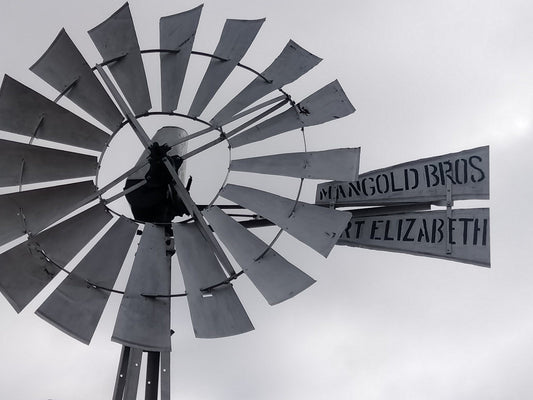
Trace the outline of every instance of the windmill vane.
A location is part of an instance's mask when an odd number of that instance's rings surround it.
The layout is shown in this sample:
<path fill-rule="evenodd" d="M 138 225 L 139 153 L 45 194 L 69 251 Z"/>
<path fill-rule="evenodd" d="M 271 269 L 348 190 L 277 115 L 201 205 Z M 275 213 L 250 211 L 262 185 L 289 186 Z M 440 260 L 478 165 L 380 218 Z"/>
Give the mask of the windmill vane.
<path fill-rule="evenodd" d="M 283 88 L 298 79 L 322 60 L 291 40 L 272 63 L 261 72 L 241 63 L 265 20 L 227 20 L 213 54 L 192 50 L 203 6 L 160 19 L 160 49 L 140 49 L 128 3 L 88 32 L 102 59 L 92 68 L 63 28 L 31 70 L 60 93 L 54 102 L 6 74 L 0 89 L 0 130 L 28 137 L 28 144 L 0 139 L 0 185 L 17 189 L 0 197 L 0 246 L 26 235 L 25 240 L 0 254 L 0 291 L 17 312 L 21 312 L 62 270 L 69 274 L 38 308 L 36 314 L 71 337 L 89 345 L 111 293 L 122 296 L 111 340 L 122 346 L 113 399 L 136 399 L 143 351 L 148 353 L 145 398 L 170 400 L 171 304 L 173 297 L 186 297 L 196 338 L 217 338 L 249 332 L 254 328 L 231 282 L 245 274 L 270 306 L 289 299 L 311 286 L 316 281 L 276 251 L 276 241 L 284 231 L 326 258 L 337 244 L 440 258 L 490 267 L 489 208 L 453 209 L 454 200 L 489 199 L 489 146 L 404 163 L 359 175 L 360 147 L 307 151 L 304 129 L 347 116 L 355 111 L 339 82 L 335 80 L 296 102 Z M 294 130 L 303 132 L 304 151 L 231 159 L 224 182 L 212 201 L 197 201 L 191 192 L 203 176 L 188 176 L 188 160 L 214 147 L 226 145 L 231 150 L 267 140 Z M 113 181 L 105 185 L 97 184 L 104 151 L 126 125 L 133 131 L 130 140 L 142 143 L 143 151 L 135 165 L 124 173 L 115 172 Z M 233 171 L 297 178 L 300 184 L 297 198 L 289 198 L 232 182 Z M 237 67 L 253 76 L 249 83 L 210 117 L 205 110 Z M 207 59 L 209 64 L 189 106 L 180 103 L 191 56 Z M 154 109 L 142 55 L 158 52 L 161 71 L 161 110 Z M 195 123 L 202 128 L 189 133 L 183 126 L 161 125 L 154 133 L 147 130 L 145 121 L 160 115 Z M 142 232 L 126 287 L 116 289 L 116 282 L 136 234 Z M 328 180 L 317 185 L 314 205 L 300 199 L 304 179 Z M 58 104 L 65 96 L 99 123 L 100 128 Z M 250 229 L 276 225 L 280 229 L 271 242 L 264 242 Z M 179 265 L 186 290 L 171 292 L 172 264 Z M 133 217 L 125 217 L 108 205 L 124 197 Z M 90 242 L 90 249 L 71 271 L 63 268 Z M 193 145 L 197 137 L 205 140 L 202 145 Z M 29 184 L 40 184 L 38 189 L 26 189 Z"/>

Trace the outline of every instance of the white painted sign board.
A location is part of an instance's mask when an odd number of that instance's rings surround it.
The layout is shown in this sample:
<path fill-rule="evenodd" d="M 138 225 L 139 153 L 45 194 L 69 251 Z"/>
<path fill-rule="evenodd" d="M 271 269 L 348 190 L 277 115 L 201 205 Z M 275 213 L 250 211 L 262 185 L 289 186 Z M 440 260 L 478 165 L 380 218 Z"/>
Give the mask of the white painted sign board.
<path fill-rule="evenodd" d="M 453 209 L 451 218 L 447 218 L 447 210 L 415 212 L 395 214 L 353 217 L 336 245 L 342 245 L 397 252 L 447 259 L 481 266 L 490 267 L 489 208 L 476 208 L 474 209 Z"/>
<path fill-rule="evenodd" d="M 459 152 L 418 160 L 360 174 L 358 180 L 351 182 L 340 182 L 334 181 L 322 183 L 317 186 L 315 203 L 319 205 L 353 206 L 397 204 L 423 202 L 439 202 L 446 199 L 446 180 L 450 180 L 453 200 L 474 199 L 489 199 L 489 145 Z"/>

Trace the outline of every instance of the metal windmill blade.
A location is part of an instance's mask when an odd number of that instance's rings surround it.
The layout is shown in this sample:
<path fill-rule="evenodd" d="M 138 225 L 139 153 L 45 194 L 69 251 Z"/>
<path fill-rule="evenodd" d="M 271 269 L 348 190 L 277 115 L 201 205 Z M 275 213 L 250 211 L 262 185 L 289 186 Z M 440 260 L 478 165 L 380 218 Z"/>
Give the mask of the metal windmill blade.
<path fill-rule="evenodd" d="M 0 244 L 5 244 L 10 241 L 26 234 L 36 235 L 50 225 L 83 205 L 84 200 L 91 197 L 95 192 L 95 187 L 92 182 L 86 181 L 84 182 L 76 183 L 7 194 L 0 196 L 0 217 L 2 221 L 0 228 Z"/>
<path fill-rule="evenodd" d="M 215 206 L 203 212 L 213 228 L 241 266 L 246 274 L 266 299 L 269 304 L 273 305 L 290 298 L 312 285 L 315 281 L 306 274 L 287 261 L 271 248 L 241 225 Z"/>
<path fill-rule="evenodd" d="M 62 107 L 5 74 L 0 91 L 0 129 L 6 131 L 35 138 L 47 140 L 101 152 L 108 143 L 110 138 L 108 134 Z"/>
<path fill-rule="evenodd" d="M 350 103 L 338 81 L 334 81 L 306 98 L 297 104 L 292 108 L 265 121 L 229 139 L 229 142 L 232 147 L 237 147 L 265 139 L 295 129 L 321 124 L 336 119 L 341 118 L 354 112 L 355 108 Z"/>
<path fill-rule="evenodd" d="M 253 103 L 275 90 L 279 89 L 285 85 L 294 81 L 306 73 L 320 62 L 320 58 L 308 52 L 293 41 L 291 39 L 281 53 L 267 69 L 266 69 L 235 97 L 212 118 L 211 122 L 217 125 L 222 125 L 228 121 L 239 112 Z"/>
<path fill-rule="evenodd" d="M 164 296 L 170 295 L 170 261 L 166 254 L 165 231 L 163 227 L 150 224 L 146 224 L 118 314 L 112 338 L 115 341 L 124 345 L 151 351 L 170 351 L 170 299 Z M 150 297 L 146 295 L 159 295 L 162 297 Z"/>
<path fill-rule="evenodd" d="M 63 28 L 44 55 L 29 69 L 86 111 L 110 130 L 115 132 L 124 118 L 94 74 L 86 61 L 65 30 Z"/>
<path fill-rule="evenodd" d="M 6 75 L 0 91 L 0 129 L 29 137 L 29 144 L 0 139 L 0 186 L 19 186 L 19 191 L 0 195 L 0 245 L 27 234 L 27 240 L 0 255 L 0 290 L 17 311 L 21 311 L 54 279 L 64 278 L 35 312 L 49 323 L 85 344 L 90 344 L 110 296 L 122 296 L 111 339 L 123 347 L 116 381 L 114 399 L 136 398 L 142 353 L 148 353 L 147 382 L 160 382 L 161 399 L 170 399 L 171 306 L 175 298 L 186 298 L 195 337 L 216 338 L 245 333 L 254 329 L 234 281 L 245 274 L 271 306 L 287 300 L 312 286 L 316 281 L 287 259 L 276 246 L 282 230 L 327 258 L 355 215 L 349 212 L 312 204 L 300 198 L 304 179 L 350 181 L 358 179 L 360 148 L 348 148 L 308 151 L 304 128 L 347 116 L 356 110 L 336 80 L 296 103 L 283 87 L 298 79 L 322 60 L 291 40 L 261 73 L 241 62 L 265 20 L 227 20 L 213 54 L 193 50 L 202 6 L 159 19 L 159 49 L 141 49 L 128 3 L 88 33 L 103 59 L 91 67 L 63 29 L 31 69 L 60 93 L 54 102 Z M 201 167 L 205 175 L 187 179 L 185 161 L 221 143 L 230 148 L 230 160 L 226 177 L 214 199 L 205 199 L 194 191 L 194 183 L 210 174 L 211 160 Z M 103 185 L 98 177 L 107 148 L 126 123 L 130 127 L 131 141 L 139 140 L 144 147 L 135 165 L 125 172 L 114 163 L 111 183 Z M 231 183 L 235 172 L 291 177 L 300 185 L 295 199 Z M 302 130 L 303 151 L 247 157 L 245 146 L 293 130 Z M 237 67 L 253 73 L 251 80 L 210 119 L 203 116 L 208 104 Z M 175 112 L 183 93 L 190 57 L 209 57 L 209 64 L 185 115 Z M 161 110 L 153 110 L 142 55 L 158 52 L 161 71 Z M 112 132 L 111 136 L 56 103 L 66 96 Z M 250 229 L 276 225 L 280 231 L 269 244 Z M 174 290 L 171 285 L 172 264 L 179 264 L 185 290 Z M 59 149 L 61 143 L 103 154 L 95 156 Z M 202 126 L 191 134 L 174 121 L 179 118 Z M 128 201 L 130 216 L 122 215 L 123 210 L 110 204 L 123 196 Z M 143 122 L 153 116 L 170 120 L 155 127 Z M 135 256 L 128 256 L 136 232 L 141 235 Z M 146 389 L 146 399 L 157 399 L 158 387 Z M 124 283 L 118 278 L 123 266 L 132 267 Z M 231 150 L 243 146 L 241 159 L 231 159 Z M 108 190 L 124 182 L 123 190 L 108 196 Z M 25 184 L 42 184 L 38 189 L 26 190 Z M 33 145 L 33 139 L 42 139 L 47 147 Z M 276 90 L 281 96 L 264 99 Z M 237 205 L 220 203 L 222 197 Z M 191 140 L 205 136 L 203 143 Z M 89 203 L 93 207 L 79 211 Z"/>
<path fill-rule="evenodd" d="M 187 153 L 184 146 L 177 154 L 169 151 L 189 139 L 178 126 L 159 131 L 151 140 L 134 116 L 145 113 L 151 106 L 144 68 L 129 6 L 125 5 L 89 33 L 104 60 L 96 66 L 109 91 L 110 97 L 66 32 L 62 29 L 47 51 L 31 68 L 64 96 L 68 97 L 111 130 L 116 130 L 125 115 L 146 148 L 136 166 L 111 183 L 117 183 L 126 178 L 137 182 L 127 185 L 123 192 L 133 204 L 134 196 L 142 198 L 162 190 L 170 200 L 169 213 L 160 222 L 152 215 L 140 219 L 146 226 L 117 320 L 113 339 L 127 346 L 162 352 L 170 350 L 168 319 L 157 317 L 160 325 L 152 323 L 154 303 L 162 306 L 160 316 L 167 315 L 170 302 L 161 299 L 170 295 L 167 250 L 170 231 L 149 223 L 166 223 L 177 213 L 194 216 L 196 224 L 174 224 L 175 244 L 187 287 L 193 322 L 198 337 L 214 337 L 245 332 L 253 328 L 234 290 L 217 286 L 217 280 L 233 279 L 238 275 L 208 227 L 207 222 L 181 182 L 184 178 L 183 160 L 211 146 L 205 146 Z M 111 290 L 135 226 L 120 220 L 101 239 L 37 312 L 43 318 L 84 342 L 89 343 L 108 295 L 101 290 Z M 95 150 L 103 150 L 110 138 L 106 134 L 11 78 L 5 77 L 0 99 L 0 127 L 16 133 Z M 246 272 L 271 304 L 286 300 L 315 282 L 217 208 L 205 212 L 218 234 L 233 251 L 241 264 L 246 264 Z M 88 183 L 77 183 L 0 196 L 7 221 L 2 236 L 4 242 L 26 233 L 35 234 L 77 207 L 102 195 L 110 186 L 96 189 Z M 50 181 L 96 174 L 97 162 L 94 157 L 5 141 L 3 149 L 7 174 L 3 184 L 11 185 Z M 178 101 L 189 58 L 192 54 L 207 55 L 192 49 L 202 6 L 189 11 L 162 18 L 160 24 L 163 112 L 171 114 Z M 320 178 L 338 179 L 357 176 L 358 152 L 347 149 L 316 153 L 293 153 L 248 160 L 235 160 L 229 169 L 315 179 Z M 227 20 L 210 64 L 191 105 L 189 117 L 197 118 L 226 79 L 238 65 L 251 44 L 265 19 L 252 21 Z M 216 125 L 222 125 L 255 101 L 301 76 L 321 60 L 291 41 L 273 63 L 215 116 Z M 295 201 L 293 211 L 300 217 L 287 230 L 326 256 L 346 219 L 343 213 L 306 207 Z M 306 122 L 297 127 L 321 123 L 332 118 L 330 108 L 316 113 L 331 101 L 332 93 L 340 90 L 338 86 L 326 88 L 300 103 L 298 109 L 307 115 Z M 306 228 L 305 218 L 323 213 L 336 222 L 327 239 L 312 243 L 301 235 Z M 249 255 L 260 252 L 264 245 L 267 249 L 258 262 L 279 273 L 264 274 L 250 264 Z M 347 174 L 339 174 L 325 162 L 331 155 L 350 170 Z M 154 260 L 159 272 L 150 282 L 143 266 Z M 232 232 L 252 249 L 252 253 L 230 241 Z M 208 270 L 201 272 L 192 267 L 203 257 Z M 120 88 L 116 90 L 102 67 L 107 66 Z M 229 197 L 233 184 L 223 188 L 222 194 Z M 202 299 L 211 297 L 212 308 L 206 308 Z M 118 252 L 116 256 L 102 259 L 101 253 Z M 284 199 L 286 211 L 293 207 L 292 200 Z M 203 134 L 216 128 L 212 126 L 191 136 Z M 276 289 L 283 277 L 286 281 L 284 288 Z M 272 221 L 277 218 L 259 207 Z M 199 251 L 210 246 L 212 253 Z M 254 198 L 252 203 L 262 203 L 260 199 Z M 121 245 L 108 247 L 111 241 Z M 62 298 L 72 299 L 62 305 Z M 277 223 L 284 226 L 283 217 Z M 228 316 L 217 320 L 219 314 Z M 119 107 L 111 103 L 111 96 Z"/>
<path fill-rule="evenodd" d="M 0 169 L 2 173 L 0 176 L 0 185 L 2 187 L 76 178 L 95 176 L 97 172 L 98 162 L 96 157 L 77 153 L 59 150 L 38 146 L 4 140 L 0 140 Z M 65 164 L 69 166 L 68 169 L 64 168 Z"/>
<path fill-rule="evenodd" d="M 190 108 L 188 114 L 195 117 L 199 116 L 222 84 L 232 72 L 249 48 L 263 23 L 264 19 L 259 20 L 227 20 L 225 24 L 218 44 L 211 61 Z"/>
<path fill-rule="evenodd" d="M 221 337 L 238 334 L 250 331 L 253 327 L 241 303 L 232 287 L 228 285 L 223 285 L 209 292 L 204 292 L 200 289 L 225 280 L 225 276 L 214 254 L 206 250 L 207 244 L 196 224 L 174 224 L 175 244 L 178 257 L 185 284 L 191 317 L 196 337 L 205 338 Z"/>
<path fill-rule="evenodd" d="M 137 399 L 142 359 L 147 360 L 145 400 L 170 400 L 171 307 L 174 301 L 187 301 L 194 337 L 215 338 L 247 333 L 254 329 L 236 280 L 246 275 L 270 306 L 290 299 L 316 283 L 292 255 L 283 256 L 283 231 L 327 258 L 335 245 L 402 252 L 490 266 L 489 210 L 485 208 L 458 210 L 452 209 L 454 199 L 488 199 L 489 157 L 487 146 L 359 174 L 360 148 L 308 149 L 305 129 L 347 116 L 356 111 L 336 79 L 300 101 L 285 88 L 319 64 L 322 60 L 291 40 L 262 72 L 241 63 L 265 20 L 227 19 L 213 54 L 193 49 L 203 5 L 159 19 L 159 48 L 141 49 L 128 2 L 88 33 L 102 58 L 91 67 L 63 28 L 30 69 L 59 92 L 54 101 L 6 75 L 0 89 L 0 130 L 7 132 L 0 140 L 0 246 L 0 291 L 18 313 L 44 296 L 35 314 L 85 345 L 91 343 L 111 295 L 120 297 L 111 340 L 122 346 L 113 400 Z M 200 181 L 209 182 L 218 159 L 206 152 L 199 172 L 189 160 L 212 147 L 228 146 L 229 159 L 227 173 L 220 185 L 209 184 L 217 194 L 210 199 L 194 186 Z M 302 134 L 302 152 L 288 151 L 279 145 L 275 150 L 249 156 L 247 146 L 295 130 Z M 107 150 L 124 131 L 144 147 L 132 168 L 124 168 Z M 204 115 L 226 81 L 237 67 L 252 75 L 214 115 Z M 161 75 L 161 110 L 153 110 L 143 57 L 158 52 Z M 188 105 L 183 102 L 190 57 L 209 57 L 207 68 Z M 291 198 L 265 191 L 261 175 L 281 176 L 298 186 L 297 196 Z M 111 132 L 104 131 L 59 104 L 65 96 Z M 305 199 L 304 179 L 331 180 L 318 184 L 315 205 Z M 263 241 L 252 229 L 279 227 L 270 242 Z M 172 288 L 171 275 L 178 264 L 185 289 Z M 109 159 L 111 182 L 102 184 L 101 170 Z M 135 234 L 141 236 L 134 255 L 130 255 Z M 126 203 L 115 207 L 111 204 L 124 196 Z M 431 210 L 431 205 L 446 205 L 446 210 Z M 45 291 L 51 281 L 58 284 L 54 290 Z M 185 114 L 175 112 L 178 106 L 189 111 Z M 130 142 L 119 149 L 128 154 Z M 240 159 L 231 159 L 237 147 Z"/>
<path fill-rule="evenodd" d="M 332 249 L 351 217 L 350 213 L 335 210 L 301 202 L 294 202 L 293 200 L 255 189 L 227 184 L 221 192 L 221 196 L 261 215 L 326 257 Z"/>
<path fill-rule="evenodd" d="M 184 81 L 186 72 L 194 41 L 203 5 L 201 5 L 193 9 L 182 13 L 160 18 L 160 48 L 170 51 L 160 53 L 161 71 L 161 86 L 162 110 L 170 112 L 176 109 Z"/>
<path fill-rule="evenodd" d="M 128 3 L 126 3 L 105 21 L 88 32 L 104 61 L 107 65 L 136 115 L 143 113 L 151 109 L 151 101 L 143 62 L 132 17 Z"/>
<path fill-rule="evenodd" d="M 41 233 L 0 255 L 0 289 L 18 313 L 24 308 L 93 237 L 111 219 L 111 215 L 105 211 L 104 206 L 95 206 Z"/>
<path fill-rule="evenodd" d="M 89 344 L 111 292 L 104 289 L 113 287 L 132 241 L 138 225 L 121 216 L 76 267 L 68 277 L 63 281 L 37 310 L 36 314 L 68 334 L 84 343 Z"/>
<path fill-rule="evenodd" d="M 334 180 L 343 181 L 351 181 L 357 179 L 358 175 L 360 148 L 353 149 L 338 149 L 315 152 L 307 152 L 291 153 L 232 160 L 229 167 L 230 171 L 239 171 L 286 176 L 309 179 L 330 179 L 335 176 Z"/>

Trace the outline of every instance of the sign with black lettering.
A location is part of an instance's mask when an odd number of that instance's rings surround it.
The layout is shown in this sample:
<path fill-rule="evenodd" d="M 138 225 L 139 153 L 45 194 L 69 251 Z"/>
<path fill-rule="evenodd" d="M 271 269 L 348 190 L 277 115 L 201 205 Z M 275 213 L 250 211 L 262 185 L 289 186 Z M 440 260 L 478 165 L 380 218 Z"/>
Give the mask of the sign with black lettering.
<path fill-rule="evenodd" d="M 475 209 L 453 209 L 449 219 L 446 210 L 417 212 L 397 214 L 372 216 L 354 216 L 336 244 L 397 252 L 441 258 L 488 267 L 490 267 L 489 216 L 489 208 L 477 208 Z"/>
<path fill-rule="evenodd" d="M 361 174 L 355 182 L 326 182 L 318 185 L 316 195 L 315 203 L 319 205 L 353 206 L 424 202 L 437 202 L 446 200 L 446 181 L 450 181 L 453 200 L 476 199 L 489 199 L 489 147 L 485 146 L 455 153 L 413 161 Z"/>

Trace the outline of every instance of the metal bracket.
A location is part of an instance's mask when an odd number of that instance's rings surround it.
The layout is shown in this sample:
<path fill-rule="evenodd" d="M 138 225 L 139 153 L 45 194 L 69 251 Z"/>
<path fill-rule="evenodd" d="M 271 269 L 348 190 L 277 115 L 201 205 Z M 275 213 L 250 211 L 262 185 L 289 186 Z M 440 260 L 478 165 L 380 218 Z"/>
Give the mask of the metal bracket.
<path fill-rule="evenodd" d="M 143 349 L 124 346 L 123 345 L 117 372 L 114 389 L 113 400 L 125 400 L 137 398 L 137 390 L 139 385 L 141 365 L 143 361 Z M 145 400 L 156 400 L 158 397 L 159 386 L 161 391 L 161 400 L 170 400 L 170 352 L 158 352 L 144 351 L 147 355 L 146 377 L 145 390 Z"/>
<path fill-rule="evenodd" d="M 23 180 L 23 176 L 25 164 L 25 160 L 23 157 L 22 159 L 20 171 L 19 178 L 19 187 L 18 191 L 21 192 L 22 190 Z"/>
<path fill-rule="evenodd" d="M 273 80 L 269 79 L 266 77 L 261 73 L 252 68 L 247 66 L 240 63 L 236 64 L 241 67 L 254 73 L 261 78 L 268 84 L 272 84 L 273 82 Z"/>
<path fill-rule="evenodd" d="M 296 209 L 298 205 L 299 198 L 300 198 L 304 180 L 304 178 L 301 178 L 300 181 L 298 192 L 296 198 L 295 198 L 293 206 L 289 214 L 288 218 L 290 218 L 294 216 Z"/>
<path fill-rule="evenodd" d="M 80 78 L 78 75 L 75 80 L 64 88 L 54 100 L 54 103 L 56 103 L 72 89 L 78 82 Z"/>
<path fill-rule="evenodd" d="M 46 114 L 42 114 L 41 113 L 40 118 L 34 131 L 32 136 L 30 138 L 29 144 L 32 144 L 34 140 L 37 136 L 38 132 L 44 121 L 45 115 Z"/>
<path fill-rule="evenodd" d="M 235 273 L 230 276 L 226 279 L 216 284 L 203 288 L 200 289 L 201 292 L 209 292 L 213 289 L 217 288 L 217 287 L 230 284 L 231 281 L 236 279 L 241 275 L 245 272 L 244 271 L 240 271 L 237 273 Z"/>
<path fill-rule="evenodd" d="M 128 55 L 128 52 L 123 52 L 117 56 L 107 60 L 105 60 L 99 65 L 105 66 L 112 63 L 117 62 L 121 60 Z M 95 67 L 96 69 L 98 68 L 96 67 Z"/>
<path fill-rule="evenodd" d="M 254 261 L 257 261 L 264 257 L 273 246 L 274 244 L 278 239 L 282 233 L 284 229 L 280 229 L 277 233 L 273 240 L 271 242 L 260 255 L 255 258 L 254 257 Z"/>
<path fill-rule="evenodd" d="M 111 293 L 115 293 L 119 294 L 124 295 L 124 291 L 121 291 L 104 287 L 101 286 L 91 282 L 92 281 L 86 280 L 85 281 L 86 283 L 88 288 L 98 289 L 101 290 L 106 291 Z"/>
<path fill-rule="evenodd" d="M 330 209 L 334 209 L 336 205 L 338 189 L 338 187 L 337 185 L 333 185 L 332 187 L 331 185 L 332 195 L 330 196 L 329 207 Z"/>
<path fill-rule="evenodd" d="M 29 236 L 31 236 L 31 232 L 28 229 L 26 218 L 22 207 L 20 207 L 19 210 L 18 214 L 21 218 L 21 220 L 23 227 L 24 233 L 28 235 Z"/>
<path fill-rule="evenodd" d="M 446 231 L 446 254 L 452 254 L 452 246 L 450 238 L 451 233 L 450 230 L 450 221 L 452 218 L 452 209 L 453 205 L 452 190 L 452 184 L 451 179 L 447 176 L 446 183 L 446 214 L 447 218 Z"/>

